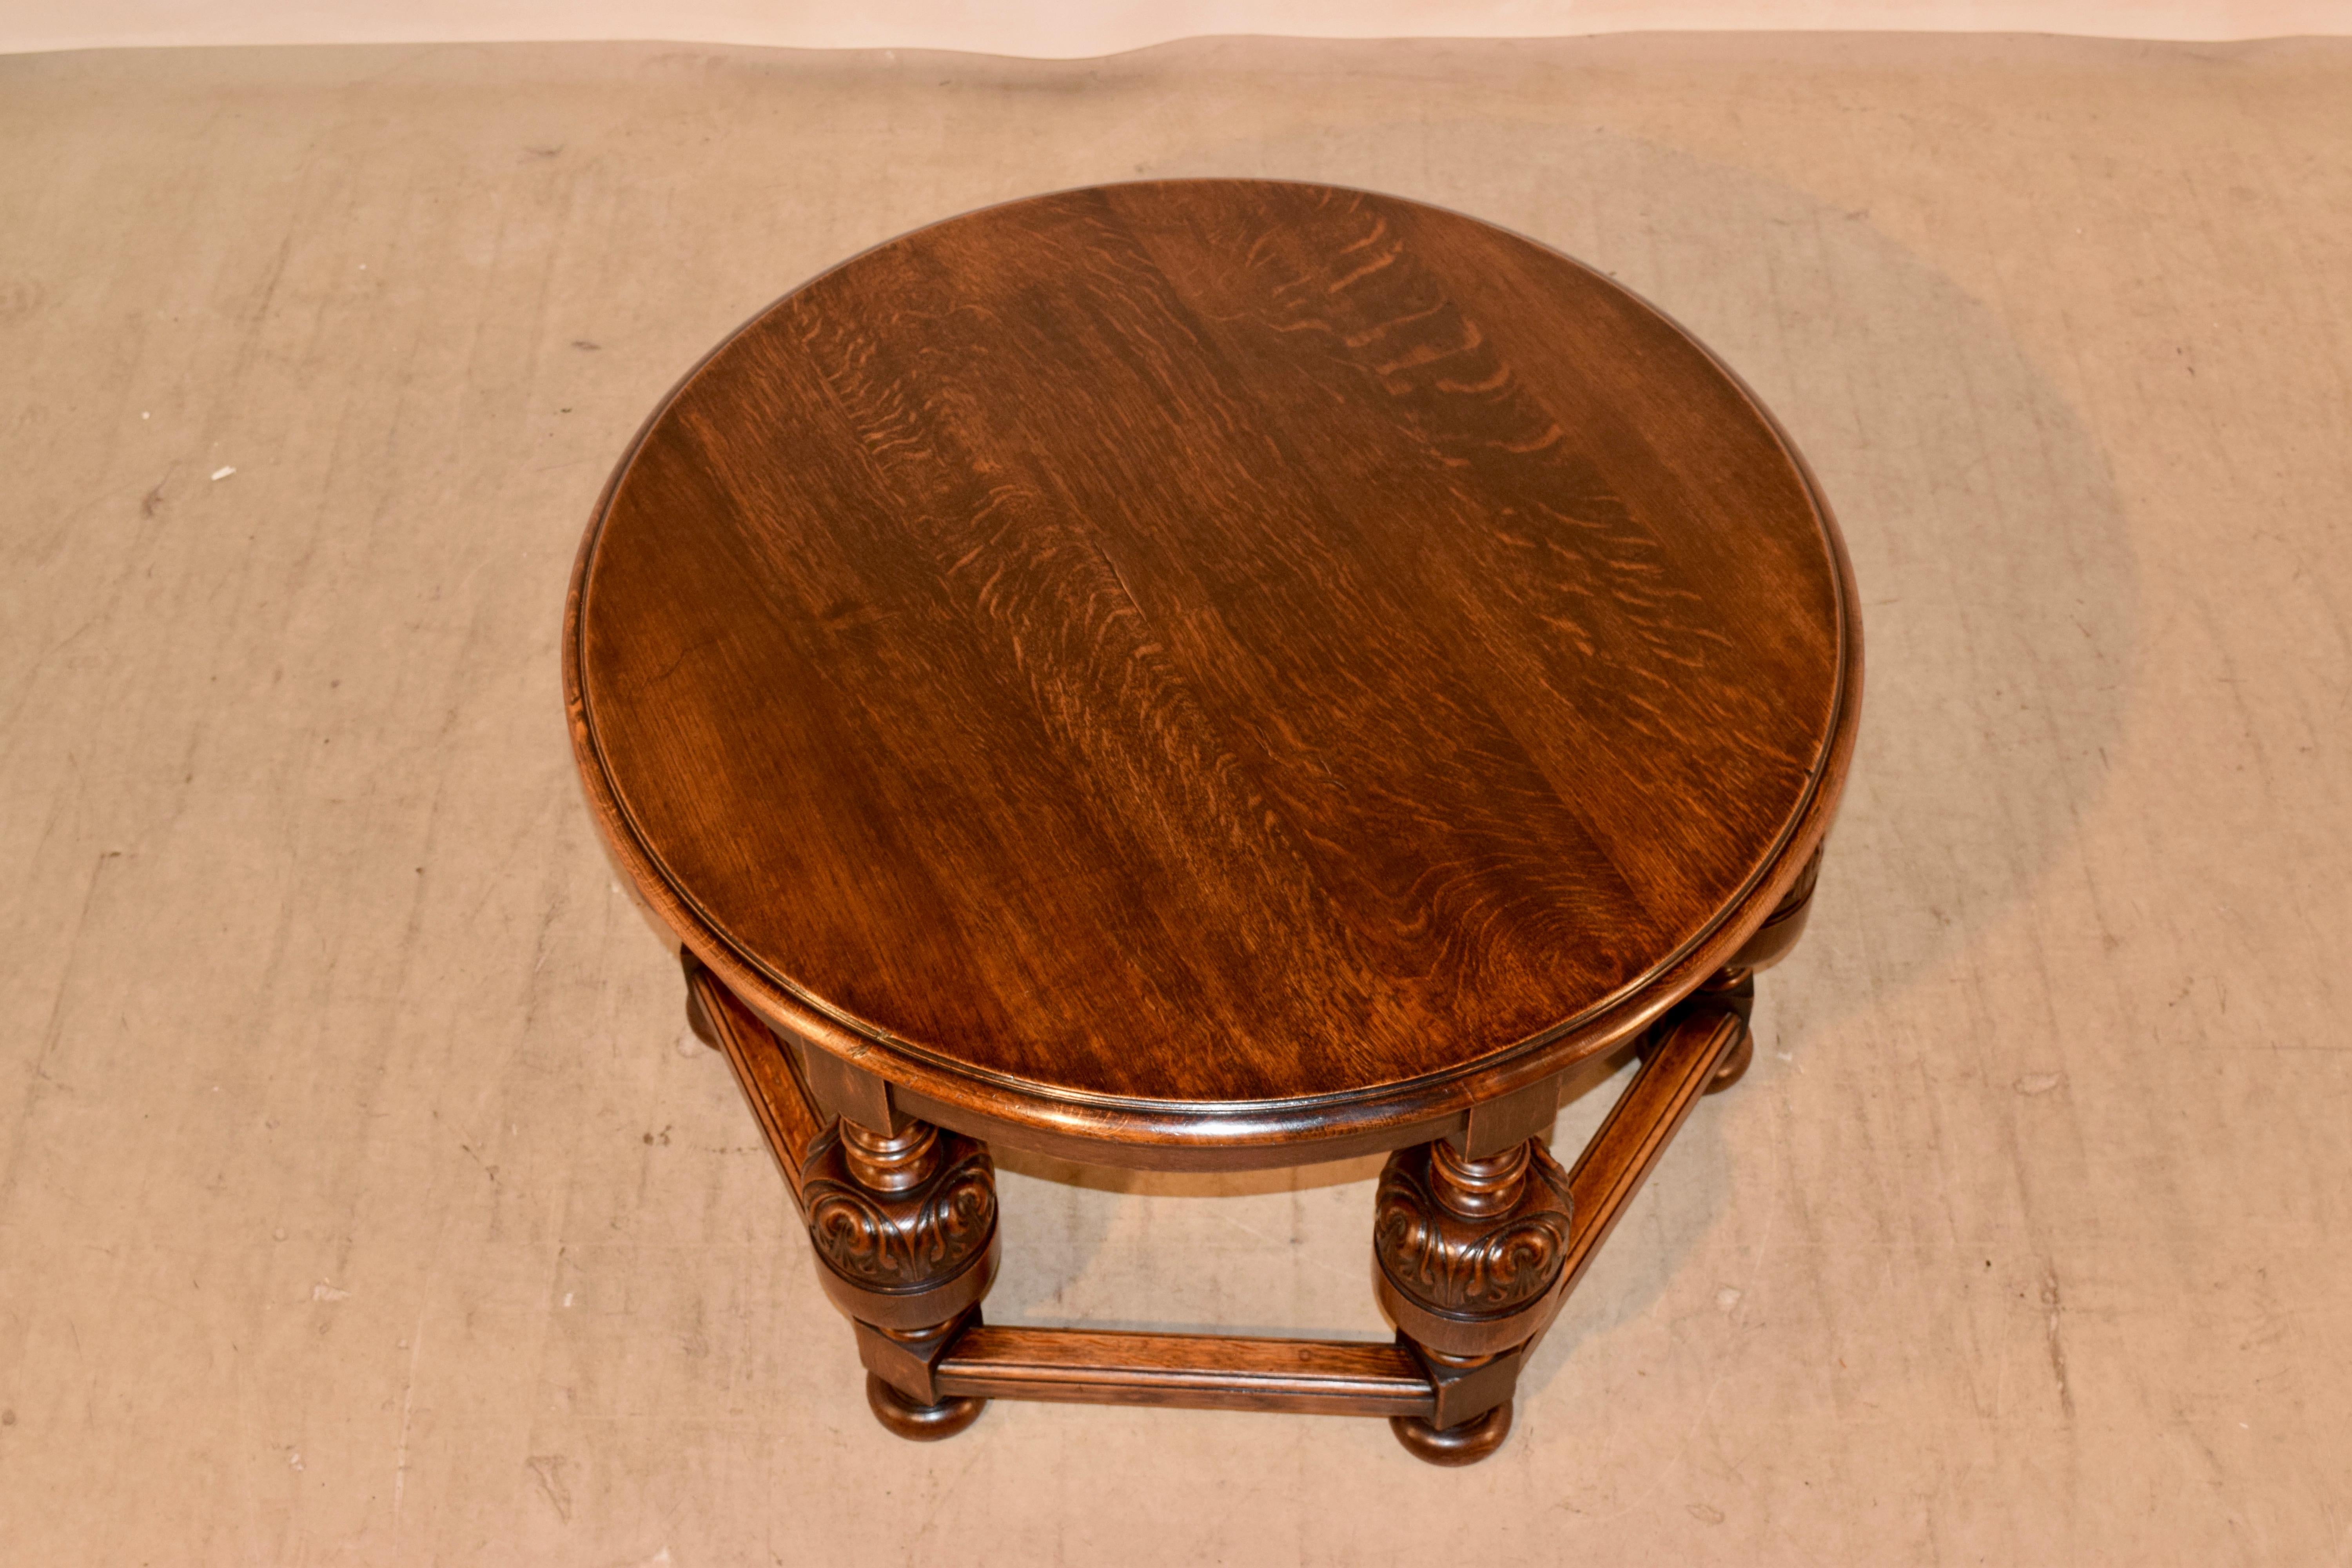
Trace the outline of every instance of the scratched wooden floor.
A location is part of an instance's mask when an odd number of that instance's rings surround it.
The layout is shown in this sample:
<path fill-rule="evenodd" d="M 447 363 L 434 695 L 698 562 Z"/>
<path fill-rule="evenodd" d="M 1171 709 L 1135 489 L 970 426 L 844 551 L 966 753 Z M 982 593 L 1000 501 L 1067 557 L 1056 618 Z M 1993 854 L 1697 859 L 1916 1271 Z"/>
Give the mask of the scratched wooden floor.
<path fill-rule="evenodd" d="M 616 47 L 191 52 L 0 59 L 0 1562 L 22 1563 L 1147 1562 L 2352 1562 L 2352 1054 L 2341 934 L 2352 927 L 2352 47 L 1688 38 L 1467 47 L 1195 43 L 1094 64 Z M 1503 1455 L 1459 1474 L 1419 1466 L 1378 1423 L 1001 1405 L 952 1444 L 905 1447 L 876 1427 L 752 1126 L 715 1058 L 681 1041 L 676 973 L 607 876 L 571 775 L 554 642 L 570 556 L 605 468 L 656 398 L 720 332 L 811 271 L 908 226 L 982 203 L 1079 182 L 1175 173 L 1273 174 L 1371 185 L 1461 207 L 1567 247 L 1654 298 L 1721 351 L 1786 419 L 1843 515 L 1866 601 L 1872 667 L 1864 742 L 1807 946 L 1767 984 L 1756 1069 L 1697 1116 L 1542 1351 Z M 1380 1333 L 1367 1265 L 1369 1165 L 1247 1181 L 1137 1181 L 1008 1160 L 1000 1319 Z"/>

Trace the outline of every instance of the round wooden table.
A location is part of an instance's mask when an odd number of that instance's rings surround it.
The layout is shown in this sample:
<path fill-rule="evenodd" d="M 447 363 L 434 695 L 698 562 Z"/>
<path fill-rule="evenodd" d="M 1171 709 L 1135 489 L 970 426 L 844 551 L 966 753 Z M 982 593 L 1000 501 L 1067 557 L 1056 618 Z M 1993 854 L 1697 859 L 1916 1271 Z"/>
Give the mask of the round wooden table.
<path fill-rule="evenodd" d="M 1509 232 L 1413 201 L 1313 184 L 1223 180 L 1140 183 L 1048 195 L 940 222 L 865 252 L 787 295 L 722 344 L 667 398 L 618 467 L 581 548 L 563 637 L 567 702 L 584 788 L 627 881 L 680 943 L 696 1029 L 728 1055 L 805 1215 L 827 1289 L 855 1324 L 875 1412 L 909 1437 L 958 1431 L 993 1396 L 1385 1415 L 1423 1458 L 1467 1463 L 1502 1441 L 1522 1361 L 1698 1095 L 1745 1068 L 1750 976 L 1795 942 L 1855 733 L 1861 665 L 1854 592 L 1838 531 L 1800 458 L 1747 389 L 1685 331 L 1608 279 Z M 990 1142 L 1087 1161 L 1171 1169 L 1283 1165 L 1390 1149 L 1374 1212 L 1375 1281 L 1395 1344 L 1006 1328 L 981 1321 L 999 1248 Z M 1643 1066 L 1572 1171 L 1545 1148 L 1567 1068 L 1630 1046 Z"/>

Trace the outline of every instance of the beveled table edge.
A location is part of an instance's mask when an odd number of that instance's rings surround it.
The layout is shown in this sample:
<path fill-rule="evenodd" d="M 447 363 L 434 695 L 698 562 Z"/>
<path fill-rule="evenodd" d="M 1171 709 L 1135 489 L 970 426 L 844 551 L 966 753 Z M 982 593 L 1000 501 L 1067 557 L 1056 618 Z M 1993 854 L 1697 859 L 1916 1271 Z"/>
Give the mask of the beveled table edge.
<path fill-rule="evenodd" d="M 1840 799 L 1857 736 L 1864 663 L 1857 590 L 1848 550 L 1817 478 L 1781 425 L 1738 374 L 1679 321 L 1639 293 L 1556 247 L 1472 215 L 1363 187 L 1324 186 L 1423 207 L 1496 228 L 1585 272 L 1653 313 L 1717 368 L 1769 431 L 1801 482 L 1834 567 L 1839 653 L 1831 730 L 1788 826 L 1747 884 L 1691 939 L 1645 973 L 1560 1023 L 1445 1071 L 1328 1095 L 1249 1101 L 1160 1100 L 1087 1093 L 974 1068 L 895 1036 L 813 995 L 733 946 L 687 890 L 672 880 L 617 796 L 604 764 L 583 682 L 581 629 L 585 586 L 611 504 L 650 432 L 711 362 L 781 305 L 818 280 L 926 227 L 1095 185 L 1043 192 L 954 214 L 886 238 L 813 275 L 761 308 L 697 361 L 642 422 L 601 491 L 569 579 L 562 637 L 563 696 L 576 763 L 604 844 L 646 910 L 772 1026 L 889 1081 L 893 1101 L 910 1115 L 1012 1148 L 1087 1163 L 1171 1171 L 1281 1168 L 1389 1151 L 1459 1131 L 1471 1107 L 1538 1083 L 1633 1038 L 1727 962 L 1764 922 L 1825 837 Z M 1229 181 L 1144 180 L 1105 184 L 1170 184 Z"/>

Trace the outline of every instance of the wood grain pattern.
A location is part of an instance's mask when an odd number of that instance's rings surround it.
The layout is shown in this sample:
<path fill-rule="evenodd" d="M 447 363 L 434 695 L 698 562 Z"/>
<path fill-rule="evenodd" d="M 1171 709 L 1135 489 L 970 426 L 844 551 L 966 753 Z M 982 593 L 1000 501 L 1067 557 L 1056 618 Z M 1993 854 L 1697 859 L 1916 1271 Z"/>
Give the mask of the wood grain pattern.
<path fill-rule="evenodd" d="M 1360 1342 L 1013 1327 L 982 1324 L 963 1332 L 937 1369 L 937 1384 L 941 1394 L 1062 1402 L 1359 1415 L 1427 1416 L 1433 1402 L 1429 1382 L 1412 1353 L 1401 1345 Z"/>
<path fill-rule="evenodd" d="M 1398 1151 L 1385 1165 L 1375 1197 L 1375 1283 L 1385 1312 L 1417 1342 L 1447 1352 L 1486 1353 L 1526 1340 L 1533 1325 L 1511 1326 L 1538 1310 L 1559 1278 L 1569 1251 L 1573 1215 L 1567 1178 L 1540 1142 L 1531 1139 L 1506 1155 L 1486 1162 L 1461 1162 L 1442 1142 Z M 1449 1175 L 1465 1170 L 1498 1178 L 1488 1192 L 1466 1191 Z"/>
<path fill-rule="evenodd" d="M 796 1207 L 803 1206 L 803 1174 L 810 1148 L 827 1126 L 790 1050 L 778 1040 L 769 1027 L 698 963 L 689 959 L 685 972 L 691 1004 L 712 1030 L 711 1042 L 723 1053 L 776 1161 Z"/>
<path fill-rule="evenodd" d="M 1860 658 L 1841 544 L 1799 460 L 1736 381 L 1665 318 L 1594 273 L 1498 228 L 1409 202 L 1324 186 L 1214 180 L 1091 188 L 989 209 L 893 240 L 786 296 L 689 375 L 623 462 L 583 549 L 565 640 L 575 743 L 616 857 L 649 901 L 743 998 L 786 1029 L 903 1086 L 930 1117 L 1019 1142 L 1151 1145 L 1154 1163 L 1323 1158 L 1342 1140 L 1393 1144 L 1625 1037 L 1714 970 L 1768 914 L 1822 837 L 1852 739 Z"/>
<path fill-rule="evenodd" d="M 1552 1305 L 1553 1313 L 1575 1288 L 1640 1187 L 1712 1083 L 1722 1061 L 1749 1037 L 1745 1020 L 1727 1005 L 1693 1004 L 1674 1019 L 1646 1048 L 1641 1068 L 1569 1173 L 1568 1182 L 1573 1217 L 1566 1261 Z"/>

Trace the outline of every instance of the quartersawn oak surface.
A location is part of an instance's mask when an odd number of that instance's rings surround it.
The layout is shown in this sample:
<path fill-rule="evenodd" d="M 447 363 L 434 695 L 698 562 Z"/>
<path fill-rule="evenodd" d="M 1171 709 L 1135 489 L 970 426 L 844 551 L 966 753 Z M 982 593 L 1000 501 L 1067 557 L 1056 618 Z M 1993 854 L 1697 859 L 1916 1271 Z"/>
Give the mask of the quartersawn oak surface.
<path fill-rule="evenodd" d="M 617 472 L 582 553 L 567 647 L 582 760 L 625 866 L 709 958 L 928 1073 L 927 1089 L 968 1080 L 1017 1121 L 1041 1104 L 1343 1100 L 1506 1059 L 1632 997 L 1729 920 L 1759 921 L 1827 816 L 1816 789 L 1850 744 L 1855 644 L 1836 533 L 1792 454 L 1740 386 L 1671 321 L 1596 273 L 1492 226 L 1401 199 L 1304 184 L 1207 180 L 1096 187 L 989 208 L 885 243 L 786 296 L 719 349 L 677 390 Z"/>

